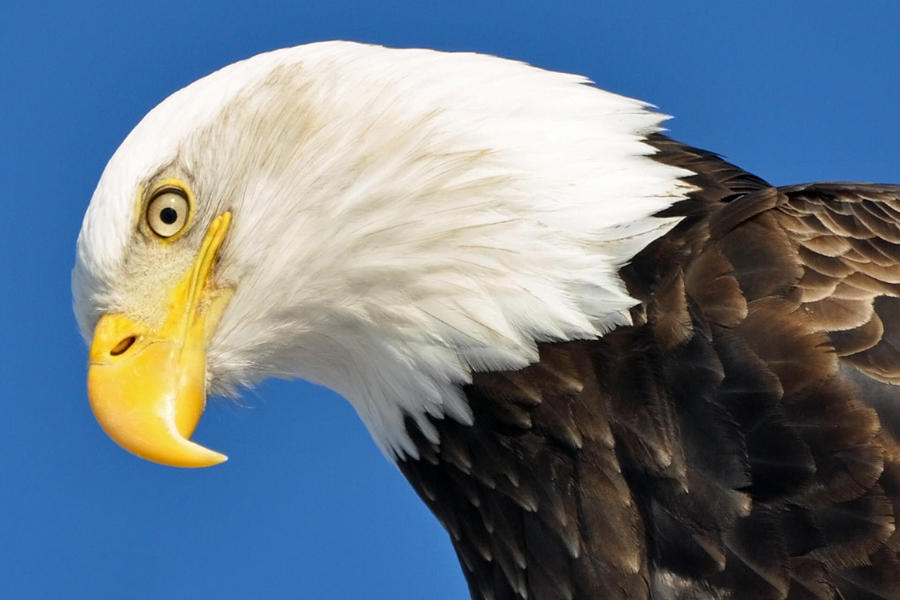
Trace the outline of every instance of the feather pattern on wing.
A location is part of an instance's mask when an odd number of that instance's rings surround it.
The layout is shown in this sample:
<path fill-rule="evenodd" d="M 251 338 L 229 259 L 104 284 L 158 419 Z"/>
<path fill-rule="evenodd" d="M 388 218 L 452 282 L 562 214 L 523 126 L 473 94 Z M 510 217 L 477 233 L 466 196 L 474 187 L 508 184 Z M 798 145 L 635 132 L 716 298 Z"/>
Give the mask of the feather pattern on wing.
<path fill-rule="evenodd" d="M 450 532 L 475 598 L 732 598 L 765 599 L 897 598 L 900 591 L 900 538 L 895 527 L 900 501 L 900 268 L 900 187 L 834 183 L 775 188 L 708 153 L 653 135 L 658 160 L 694 171 L 695 193 L 663 214 L 684 217 L 678 227 L 643 250 L 620 273 L 639 303 L 632 311 L 634 325 L 620 327 L 598 340 L 540 345 L 540 362 L 517 371 L 476 374 L 466 391 L 475 424 L 436 420 L 441 444 L 432 443 L 407 424 L 424 458 L 400 462 L 403 471 Z"/>

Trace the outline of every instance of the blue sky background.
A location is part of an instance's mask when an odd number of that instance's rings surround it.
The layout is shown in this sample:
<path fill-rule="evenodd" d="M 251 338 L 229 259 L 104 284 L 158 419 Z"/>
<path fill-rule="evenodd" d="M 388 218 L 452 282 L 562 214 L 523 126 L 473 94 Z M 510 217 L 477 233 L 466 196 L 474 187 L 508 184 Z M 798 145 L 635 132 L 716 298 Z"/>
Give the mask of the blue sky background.
<path fill-rule="evenodd" d="M 223 65 L 268 49 L 331 38 L 496 53 L 554 69 L 586 73 L 602 87 L 651 101 L 676 118 L 669 123 L 673 137 L 715 151 L 778 185 L 824 179 L 900 182 L 900 4 L 893 2 L 475 2 L 172 2 L 4 2 L 0 19 L 0 332 L 0 407 L 0 598 L 412 598 L 465 598 L 465 585 L 446 535 L 391 464 L 383 459 L 349 405 L 330 392 L 299 382 L 267 382 L 238 403 L 212 402 L 195 438 L 230 455 L 227 465 L 193 472 L 162 467 L 133 458 L 110 442 L 94 422 L 85 394 L 85 350 L 71 312 L 69 277 L 80 219 L 107 158 L 142 115 L 174 90 Z"/>

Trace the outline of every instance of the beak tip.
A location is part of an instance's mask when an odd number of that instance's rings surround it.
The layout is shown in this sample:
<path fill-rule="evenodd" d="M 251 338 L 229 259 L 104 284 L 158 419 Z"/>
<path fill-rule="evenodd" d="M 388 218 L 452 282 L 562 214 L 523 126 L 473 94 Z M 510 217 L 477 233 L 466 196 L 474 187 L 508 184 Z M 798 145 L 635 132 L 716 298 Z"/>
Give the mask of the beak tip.
<path fill-rule="evenodd" d="M 145 454 L 137 454 L 140 457 L 165 466 L 180 468 L 196 469 L 200 468 L 213 467 L 227 462 L 228 456 L 219 453 L 211 451 L 200 456 L 184 457 L 185 456 L 173 457 L 152 457 Z"/>
<path fill-rule="evenodd" d="M 177 467 L 197 468 L 212 467 L 223 463 L 229 460 L 227 456 L 199 445 L 191 441 L 187 440 L 189 452 L 184 453 L 180 453 L 176 456 L 168 456 L 165 460 L 159 461 L 165 464 Z"/>

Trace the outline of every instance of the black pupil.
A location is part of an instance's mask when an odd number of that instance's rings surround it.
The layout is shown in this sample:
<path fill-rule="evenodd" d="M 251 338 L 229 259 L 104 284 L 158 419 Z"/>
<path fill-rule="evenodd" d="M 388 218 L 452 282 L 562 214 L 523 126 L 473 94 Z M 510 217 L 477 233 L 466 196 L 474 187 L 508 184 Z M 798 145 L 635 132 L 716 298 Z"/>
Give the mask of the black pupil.
<path fill-rule="evenodd" d="M 163 223 L 171 225 L 177 220 L 178 214 L 176 210 L 170 207 L 165 207 L 160 211 L 159 216 L 160 219 Z"/>

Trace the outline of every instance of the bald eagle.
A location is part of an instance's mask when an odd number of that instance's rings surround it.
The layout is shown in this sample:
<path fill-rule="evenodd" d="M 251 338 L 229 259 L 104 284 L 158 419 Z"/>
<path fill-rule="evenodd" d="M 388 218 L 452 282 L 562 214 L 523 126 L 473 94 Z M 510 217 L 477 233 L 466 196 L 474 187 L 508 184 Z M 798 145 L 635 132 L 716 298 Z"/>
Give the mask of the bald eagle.
<path fill-rule="evenodd" d="M 146 459 L 181 467 L 209 466 L 226 458 L 189 440 L 210 394 L 230 395 L 267 377 L 303 378 L 334 389 L 352 403 L 379 446 L 398 466 L 448 531 L 474 597 L 500 599 L 704 599 L 899 598 L 900 474 L 900 186 L 829 182 L 777 188 L 710 153 L 680 144 L 661 133 L 664 118 L 645 103 L 602 91 L 583 78 L 488 56 L 330 42 L 274 51 L 228 66 L 171 95 L 139 123 L 111 158 L 92 197 L 78 240 L 73 282 L 75 314 L 89 348 L 88 395 L 99 424 L 122 447 Z"/>

